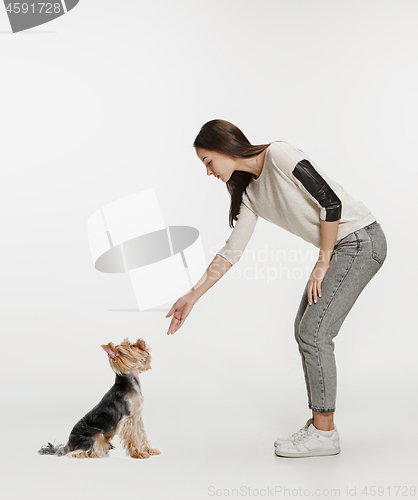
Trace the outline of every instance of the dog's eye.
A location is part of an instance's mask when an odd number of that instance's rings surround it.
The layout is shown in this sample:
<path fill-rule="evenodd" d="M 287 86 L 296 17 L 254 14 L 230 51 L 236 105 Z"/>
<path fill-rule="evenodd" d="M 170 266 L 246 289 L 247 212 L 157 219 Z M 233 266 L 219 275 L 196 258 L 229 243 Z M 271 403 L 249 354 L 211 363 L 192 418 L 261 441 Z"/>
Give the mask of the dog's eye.
<path fill-rule="evenodd" d="M 131 350 L 134 346 L 132 345 L 130 345 Z"/>

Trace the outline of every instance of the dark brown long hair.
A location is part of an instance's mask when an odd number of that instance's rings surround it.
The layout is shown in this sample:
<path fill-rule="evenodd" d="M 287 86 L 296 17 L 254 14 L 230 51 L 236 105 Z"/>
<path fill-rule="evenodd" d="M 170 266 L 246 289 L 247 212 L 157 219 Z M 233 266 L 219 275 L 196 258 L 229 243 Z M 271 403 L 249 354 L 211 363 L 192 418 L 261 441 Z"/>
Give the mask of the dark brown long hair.
<path fill-rule="evenodd" d="M 245 136 L 241 130 L 230 122 L 220 119 L 215 119 L 205 123 L 201 128 L 193 143 L 193 147 L 205 149 L 209 151 L 215 151 L 236 158 L 251 158 L 263 152 L 272 143 L 259 145 L 252 145 Z M 253 177 L 251 172 L 235 170 L 226 184 L 228 190 L 231 197 L 231 201 L 229 213 L 229 226 L 233 228 L 233 221 L 237 219 L 239 212 L 243 194 Z"/>

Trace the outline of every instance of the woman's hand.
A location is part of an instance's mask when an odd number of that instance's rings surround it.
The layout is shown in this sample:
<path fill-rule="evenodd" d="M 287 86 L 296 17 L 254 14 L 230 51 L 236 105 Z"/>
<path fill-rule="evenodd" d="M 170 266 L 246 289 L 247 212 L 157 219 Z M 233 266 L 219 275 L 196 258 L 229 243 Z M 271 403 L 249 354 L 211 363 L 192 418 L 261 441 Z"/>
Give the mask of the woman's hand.
<path fill-rule="evenodd" d="M 177 300 L 173 305 L 166 317 L 168 317 L 173 313 L 173 317 L 167 333 L 167 335 L 175 333 L 183 324 L 188 315 L 196 302 L 196 300 L 191 293 L 185 295 Z"/>
<path fill-rule="evenodd" d="M 321 284 L 326 273 L 330 265 L 330 261 L 318 261 L 315 268 L 312 273 L 308 281 L 308 287 L 307 291 L 308 299 L 309 304 L 312 305 L 312 292 L 313 294 L 315 304 L 317 301 L 317 296 L 321 297 Z"/>

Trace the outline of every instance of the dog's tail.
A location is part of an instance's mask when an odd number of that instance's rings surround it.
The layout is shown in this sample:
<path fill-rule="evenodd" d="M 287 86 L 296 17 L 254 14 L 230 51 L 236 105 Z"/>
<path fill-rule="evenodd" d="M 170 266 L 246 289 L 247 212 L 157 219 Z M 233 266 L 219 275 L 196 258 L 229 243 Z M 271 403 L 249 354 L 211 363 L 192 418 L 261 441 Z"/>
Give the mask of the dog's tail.
<path fill-rule="evenodd" d="M 56 445 L 56 446 L 49 442 L 48 441 L 48 445 L 45 445 L 41 447 L 38 451 L 39 454 L 44 455 L 53 455 L 62 456 L 66 454 L 68 450 L 67 446 L 62 444 Z"/>

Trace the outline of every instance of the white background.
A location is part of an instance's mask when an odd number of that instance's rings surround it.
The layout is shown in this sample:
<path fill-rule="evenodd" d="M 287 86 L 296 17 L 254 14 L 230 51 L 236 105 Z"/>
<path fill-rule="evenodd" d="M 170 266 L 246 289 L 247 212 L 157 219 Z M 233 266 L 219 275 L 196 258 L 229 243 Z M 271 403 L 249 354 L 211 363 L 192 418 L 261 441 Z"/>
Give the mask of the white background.
<path fill-rule="evenodd" d="M 416 400 L 416 226 L 418 78 L 417 1 L 221 0 L 83 0 L 65 16 L 25 32 L 12 34 L 4 7 L 0 6 L 0 93 L 1 363 L 2 493 L 7 498 L 98 498 L 203 499 L 239 488 L 250 488 L 267 497 L 267 488 L 286 487 L 296 496 L 331 495 L 330 488 L 339 488 L 341 498 L 353 487 L 361 498 L 364 486 L 383 486 L 395 497 L 395 486 L 413 486 L 417 467 Z M 86 226 L 88 216 L 107 203 L 150 187 L 156 190 L 166 225 L 189 225 L 200 229 L 208 264 L 229 236 L 229 195 L 223 182 L 208 176 L 191 145 L 202 124 L 219 117 L 237 125 L 254 145 L 284 139 L 308 153 L 332 179 L 365 203 L 383 227 L 388 241 L 388 256 L 381 270 L 363 291 L 335 340 L 338 377 L 336 419 L 342 450 L 338 456 L 289 459 L 274 456 L 273 440 L 299 430 L 310 416 L 300 356 L 293 335 L 293 322 L 307 278 L 317 257 L 317 248 L 260 218 L 243 259 L 199 300 L 181 329 L 171 337 L 166 335 L 170 322 L 165 311 L 139 313 L 128 276 L 96 272 L 89 251 Z M 39 456 L 36 451 L 48 441 L 65 442 L 74 423 L 96 404 L 115 379 L 100 344 L 143 337 L 152 348 L 153 369 L 140 377 L 145 398 L 144 421 L 152 444 L 163 453 L 144 461 L 125 458 L 119 444 L 106 460 L 84 460 Z M 283 252 L 262 262 L 250 256 L 264 249 Z"/>

